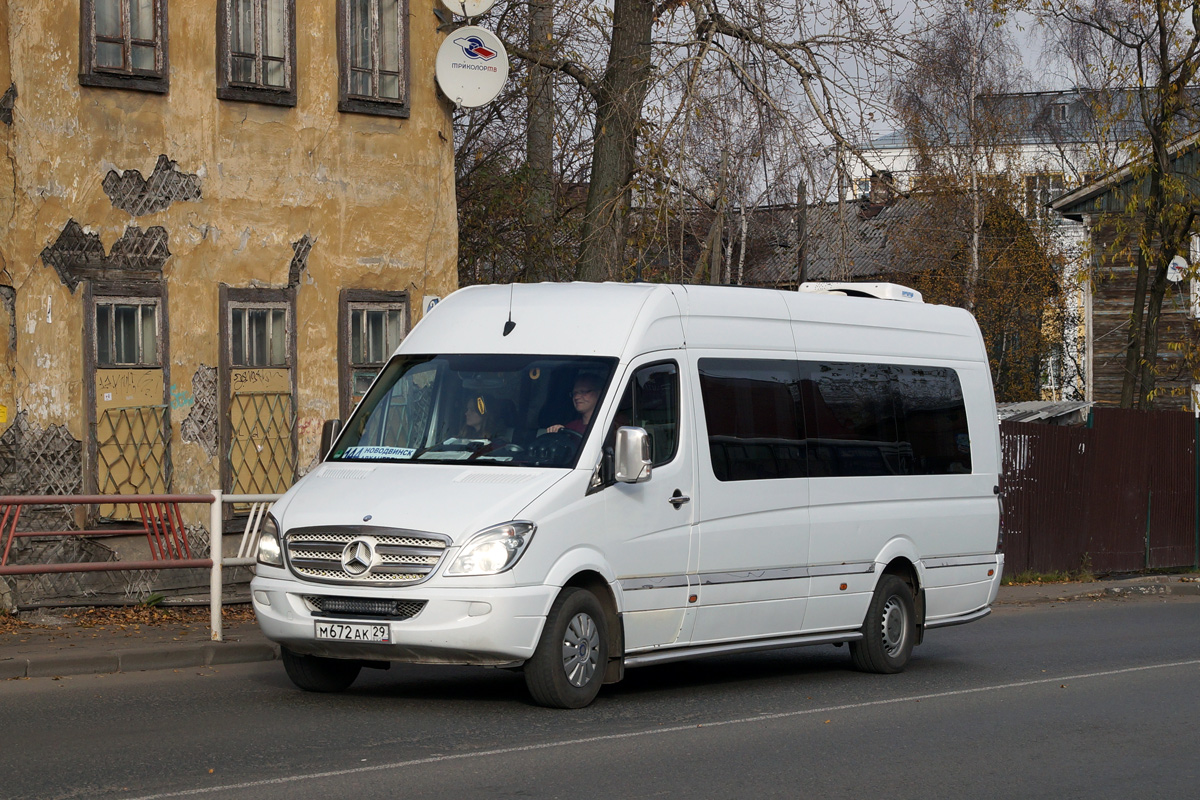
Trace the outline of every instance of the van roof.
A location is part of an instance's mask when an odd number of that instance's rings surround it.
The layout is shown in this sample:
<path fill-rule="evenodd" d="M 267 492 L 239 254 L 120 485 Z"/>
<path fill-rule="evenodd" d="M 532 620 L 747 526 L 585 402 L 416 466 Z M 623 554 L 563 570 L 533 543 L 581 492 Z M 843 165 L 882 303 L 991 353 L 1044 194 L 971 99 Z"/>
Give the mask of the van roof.
<path fill-rule="evenodd" d="M 416 353 L 523 353 L 622 356 L 633 342 L 641 352 L 688 346 L 723 349 L 836 351 L 841 341 L 853 353 L 871 339 L 877 352 L 879 336 L 866 333 L 872 328 L 902 331 L 887 344 L 901 355 L 978 360 L 983 349 L 976 324 L 967 312 L 951 307 L 831 294 L 740 287 L 668 284 L 578 282 L 473 286 L 455 292 L 436 305 L 403 341 L 400 351 Z"/>

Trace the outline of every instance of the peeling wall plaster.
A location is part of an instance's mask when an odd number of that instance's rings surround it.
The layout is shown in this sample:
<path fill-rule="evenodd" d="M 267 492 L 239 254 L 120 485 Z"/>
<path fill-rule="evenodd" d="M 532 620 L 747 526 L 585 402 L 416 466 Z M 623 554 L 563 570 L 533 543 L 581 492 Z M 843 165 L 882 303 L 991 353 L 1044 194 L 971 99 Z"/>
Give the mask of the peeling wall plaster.
<path fill-rule="evenodd" d="M 218 451 L 218 416 L 219 410 L 217 368 L 201 365 L 193 376 L 192 385 L 192 405 L 181 425 L 181 435 L 184 441 L 197 443 L 210 458 L 215 457 Z"/>
<path fill-rule="evenodd" d="M 138 170 L 128 169 L 120 173 L 111 169 L 103 180 L 102 187 L 114 207 L 127 212 L 136 217 L 165 210 L 178 201 L 197 201 L 201 199 L 201 183 L 198 175 L 181 172 L 176 163 L 164 155 L 160 155 L 149 179 L 144 178 Z"/>

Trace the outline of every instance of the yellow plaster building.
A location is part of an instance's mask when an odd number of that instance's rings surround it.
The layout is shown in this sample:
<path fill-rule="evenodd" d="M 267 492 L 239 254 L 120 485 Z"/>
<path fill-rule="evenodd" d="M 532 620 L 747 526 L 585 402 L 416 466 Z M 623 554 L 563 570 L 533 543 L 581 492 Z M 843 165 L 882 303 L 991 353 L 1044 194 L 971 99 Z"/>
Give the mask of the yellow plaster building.
<path fill-rule="evenodd" d="M 420 314 L 426 298 L 444 296 L 455 289 L 457 232 L 450 105 L 435 89 L 434 58 L 442 36 L 432 0 L 0 0 L 0 137 L 6 157 L 0 179 L 0 493 L 276 492 L 285 488 L 315 461 L 322 420 L 341 416 Z"/>

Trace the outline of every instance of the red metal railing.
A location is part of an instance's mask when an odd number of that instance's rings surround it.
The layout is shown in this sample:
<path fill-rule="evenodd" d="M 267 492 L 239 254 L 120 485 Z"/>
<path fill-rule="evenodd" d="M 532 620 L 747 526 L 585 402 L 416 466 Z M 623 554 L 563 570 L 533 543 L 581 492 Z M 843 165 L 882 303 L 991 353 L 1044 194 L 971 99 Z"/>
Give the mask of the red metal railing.
<path fill-rule="evenodd" d="M 0 575 L 21 575 L 100 571 L 122 571 L 156 569 L 212 568 L 212 558 L 194 558 L 189 545 L 179 506 L 188 503 L 212 505 L 218 498 L 211 494 L 201 495 L 146 495 L 0 496 L 0 538 L 3 542 L 3 551 L 0 557 Z M 124 536 L 145 534 L 152 561 L 85 562 L 58 564 L 9 565 L 8 561 L 13 543 L 17 538 L 90 537 Z M 22 507 L 34 505 L 102 505 L 125 504 L 138 506 L 142 523 L 140 528 L 110 528 L 91 530 L 17 531 Z"/>

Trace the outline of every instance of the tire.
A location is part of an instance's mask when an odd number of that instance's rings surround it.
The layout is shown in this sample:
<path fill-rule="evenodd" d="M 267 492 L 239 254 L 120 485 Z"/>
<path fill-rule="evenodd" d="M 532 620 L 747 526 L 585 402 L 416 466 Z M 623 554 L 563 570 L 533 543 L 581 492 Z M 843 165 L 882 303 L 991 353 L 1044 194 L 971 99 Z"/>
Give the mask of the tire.
<path fill-rule="evenodd" d="M 327 693 L 343 691 L 349 687 L 357 677 L 362 667 L 360 661 L 329 658 L 298 654 L 285 647 L 281 647 L 281 657 L 287 675 L 297 687 L 306 691 Z"/>
<path fill-rule="evenodd" d="M 548 613 L 541 637 L 533 655 L 525 664 L 524 671 L 527 688 L 534 701 L 540 705 L 553 708 L 570 709 L 586 707 L 596 697 L 603 682 L 608 659 L 608 640 L 607 619 L 599 601 L 590 591 L 569 586 L 559 594 Z"/>
<path fill-rule="evenodd" d="M 891 674 L 903 671 L 908 663 L 916 638 L 915 609 L 912 592 L 908 584 L 896 575 L 886 574 L 881 579 L 871 600 L 862 629 L 864 639 L 850 643 L 850 651 L 855 667 L 864 672 Z"/>

